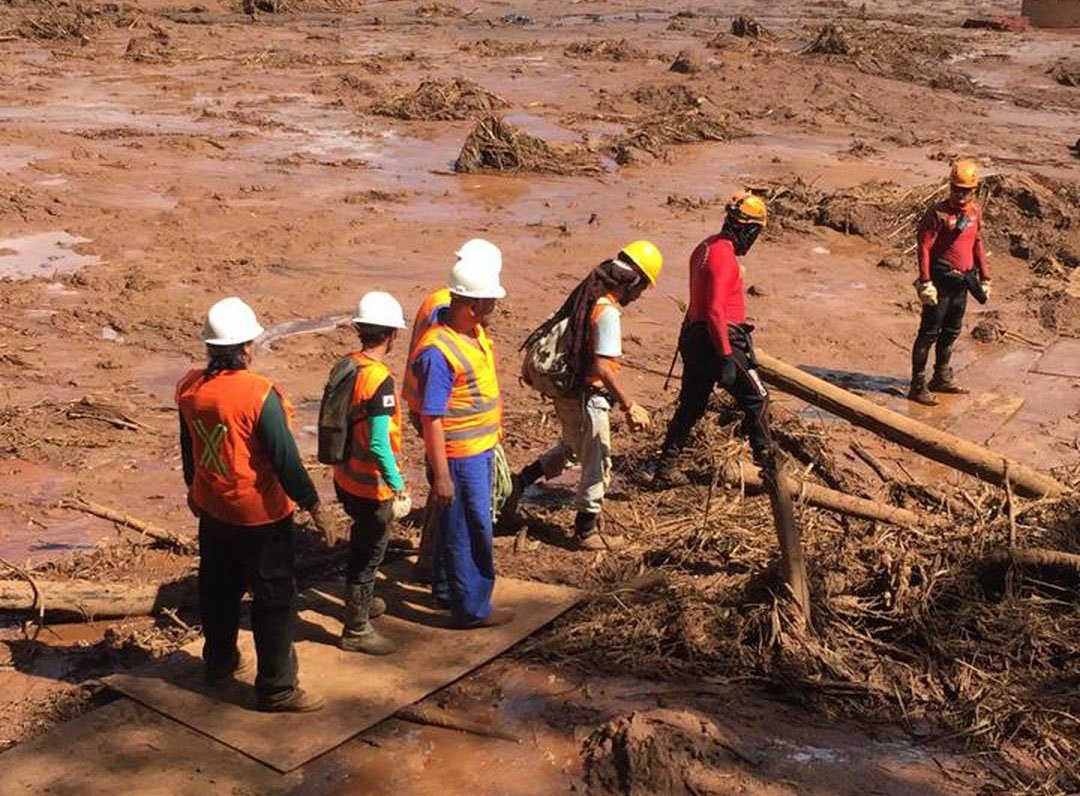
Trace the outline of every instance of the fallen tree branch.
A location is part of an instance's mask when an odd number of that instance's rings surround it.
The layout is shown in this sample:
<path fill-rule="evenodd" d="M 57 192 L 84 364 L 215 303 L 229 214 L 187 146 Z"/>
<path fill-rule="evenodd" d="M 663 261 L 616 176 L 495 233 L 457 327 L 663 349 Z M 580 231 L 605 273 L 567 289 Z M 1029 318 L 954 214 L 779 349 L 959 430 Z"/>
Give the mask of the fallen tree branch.
<path fill-rule="evenodd" d="M 1019 567 L 1037 572 L 1042 580 L 1053 581 L 1073 589 L 1080 589 L 1080 555 L 1061 551 L 1038 548 L 1020 548 L 1010 547 L 993 551 L 983 558 L 980 564 L 980 579 L 985 585 L 1000 589 L 1004 582 L 1005 576 L 1011 567 Z"/>
<path fill-rule="evenodd" d="M 417 705 L 411 705 L 400 709 L 393 714 L 394 718 L 418 724 L 461 731 L 476 735 L 498 739 L 520 744 L 521 740 L 518 736 L 493 726 L 454 716 L 443 710 L 432 707 Z"/>
<path fill-rule="evenodd" d="M 165 609 L 193 603 L 195 598 L 194 577 L 162 584 L 138 584 L 81 580 L 59 581 L 36 580 L 36 589 L 24 580 L 0 580 L 0 611 L 34 611 L 39 599 L 45 613 L 79 617 L 85 619 L 153 615 Z"/>
<path fill-rule="evenodd" d="M 892 411 L 807 373 L 759 350 L 756 357 L 764 380 L 776 387 L 920 454 L 999 486 L 1004 484 L 1005 476 L 1002 456 L 993 451 Z M 1028 497 L 1057 497 L 1069 490 L 1053 478 L 1017 462 L 1009 461 L 1009 474 L 1012 486 L 1018 494 Z"/>
<path fill-rule="evenodd" d="M 157 543 L 181 553 L 194 553 L 197 548 L 194 538 L 184 537 L 142 520 L 132 517 L 117 510 L 79 498 L 60 500 L 59 507 L 79 511 L 105 519 L 140 532 Z"/>

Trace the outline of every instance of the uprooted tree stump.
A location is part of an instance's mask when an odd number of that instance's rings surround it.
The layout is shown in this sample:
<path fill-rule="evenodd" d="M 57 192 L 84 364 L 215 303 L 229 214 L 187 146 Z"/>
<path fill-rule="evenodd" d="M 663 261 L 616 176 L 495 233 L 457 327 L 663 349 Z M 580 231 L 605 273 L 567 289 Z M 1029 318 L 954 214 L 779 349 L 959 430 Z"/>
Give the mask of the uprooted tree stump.
<path fill-rule="evenodd" d="M 467 138 L 455 163 L 455 170 L 463 173 L 487 171 L 518 172 L 533 172 L 566 175 L 588 175 L 602 173 L 602 168 L 595 156 L 582 145 L 566 144 L 553 144 L 528 134 L 504 120 L 494 116 L 488 116 L 479 120 Z"/>
<path fill-rule="evenodd" d="M 852 48 L 844 34 L 843 27 L 829 24 L 821 28 L 812 42 L 800 51 L 807 54 L 845 55 L 851 54 Z"/>

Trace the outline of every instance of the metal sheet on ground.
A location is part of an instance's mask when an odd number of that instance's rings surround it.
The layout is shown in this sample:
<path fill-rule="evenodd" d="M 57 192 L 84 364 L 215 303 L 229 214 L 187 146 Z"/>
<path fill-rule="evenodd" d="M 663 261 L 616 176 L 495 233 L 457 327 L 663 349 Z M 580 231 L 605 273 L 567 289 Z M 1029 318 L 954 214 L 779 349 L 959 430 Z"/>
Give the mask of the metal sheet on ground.
<path fill-rule="evenodd" d="M 291 771 L 416 701 L 454 681 L 493 658 L 569 609 L 581 596 L 575 589 L 506 578 L 496 580 L 495 603 L 517 609 L 516 621 L 504 626 L 463 631 L 451 629 L 446 613 L 431 610 L 429 592 L 395 578 L 407 570 L 391 567 L 386 589 L 380 591 L 389 604 L 388 615 L 378 620 L 379 630 L 399 644 L 399 652 L 382 658 L 340 651 L 336 645 L 341 629 L 339 600 L 319 590 L 305 591 L 297 647 L 301 684 L 327 697 L 327 706 L 317 714 L 267 714 L 255 712 L 252 678 L 209 689 L 201 681 L 200 641 L 163 661 L 132 673 L 112 675 L 104 680 L 109 686 L 282 772 Z M 250 656 L 252 647 L 250 632 L 242 632 L 241 647 Z"/>
<path fill-rule="evenodd" d="M 99 709 L 94 710 L 0 756 L 0 768 L 3 772 L 1 792 L 13 794 L 48 794 L 52 796 L 114 796 L 118 794 L 137 794 L 141 796 L 173 796 L 177 794 L 198 794 L 202 796 L 233 796 L 237 794 L 284 795 L 298 784 L 298 775 L 282 775 L 242 756 L 226 746 L 189 729 L 132 700 L 122 698 Z"/>
<path fill-rule="evenodd" d="M 1080 379 L 1080 340 L 1066 339 L 1054 343 L 1042 355 L 1032 369 L 1032 373 L 1076 379 Z"/>

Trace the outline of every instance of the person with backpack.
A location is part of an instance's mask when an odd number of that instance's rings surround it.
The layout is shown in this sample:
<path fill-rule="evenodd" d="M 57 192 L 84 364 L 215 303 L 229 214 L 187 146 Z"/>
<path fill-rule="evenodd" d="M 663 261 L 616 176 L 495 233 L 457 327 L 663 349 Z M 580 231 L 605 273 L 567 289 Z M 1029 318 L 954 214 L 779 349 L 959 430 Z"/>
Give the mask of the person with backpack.
<path fill-rule="evenodd" d="M 271 381 L 250 371 L 255 339 L 264 332 L 251 308 L 239 298 L 229 297 L 216 302 L 207 313 L 202 336 L 209 357 L 205 367 L 193 369 L 178 381 L 176 392 L 183 471 L 188 490 L 188 505 L 198 519 L 199 561 L 198 583 L 203 637 L 204 678 L 209 685 L 224 683 L 242 673 L 249 664 L 241 658 L 237 645 L 242 596 L 249 588 L 252 594 L 251 621 L 257 657 L 256 708 L 268 712 L 311 712 L 323 707 L 323 699 L 297 686 L 297 660 L 293 646 L 296 618 L 296 589 L 294 575 L 293 513 L 297 504 L 309 513 L 329 546 L 338 538 L 335 523 L 304 468 L 289 426 L 290 406 Z"/>
<path fill-rule="evenodd" d="M 402 451 L 401 430 L 402 415 L 392 375 L 384 362 L 405 323 L 401 306 L 389 293 L 374 291 L 362 296 L 352 323 L 362 346 L 339 361 L 331 371 L 320 410 L 320 460 L 333 459 L 335 492 L 352 522 L 347 565 L 344 622 L 339 646 L 346 651 L 386 656 L 397 649 L 393 641 L 378 632 L 370 621 L 386 612 L 386 602 L 374 595 L 375 580 L 386 551 L 392 520 L 406 517 L 412 505 L 396 459 Z M 329 439 L 345 441 L 344 448 L 330 452 L 323 443 Z"/>
<path fill-rule="evenodd" d="M 422 434 L 433 486 L 428 501 L 434 501 L 439 518 L 435 543 L 433 593 L 436 603 L 448 606 L 455 626 L 462 629 L 501 625 L 514 620 L 512 609 L 494 607 L 491 602 L 495 579 L 493 542 L 495 451 L 502 437 L 502 404 L 492 344 L 483 326 L 506 291 L 500 283 L 501 253 L 493 246 L 461 256 L 450 272 L 450 305 L 420 338 L 413 367 L 417 380 Z"/>
<path fill-rule="evenodd" d="M 699 243 L 690 258 L 689 304 L 679 337 L 678 349 L 684 364 L 677 407 L 668 427 L 653 482 L 658 489 L 685 484 L 689 479 L 675 466 L 694 426 L 704 414 L 713 388 L 719 386 L 733 397 L 744 415 L 743 427 L 749 440 L 755 461 L 762 466 L 770 464 L 773 451 L 768 422 L 768 394 L 757 372 L 751 331 L 753 327 L 747 324 L 742 269 L 738 259 L 748 253 L 767 222 L 767 205 L 760 196 L 740 192 L 727 205 L 722 230 Z"/>
<path fill-rule="evenodd" d="M 938 404 L 932 393 L 964 394 L 969 391 L 956 382 L 950 363 L 953 347 L 961 332 L 969 292 L 981 303 L 985 303 L 990 296 L 991 284 L 982 237 L 982 211 L 974 197 L 979 179 L 976 162 L 969 160 L 958 160 L 952 166 L 950 176 L 950 196 L 927 210 L 918 229 L 918 277 L 914 284 L 922 306 L 921 322 L 911 354 L 912 372 L 908 397 L 910 401 L 929 406 Z M 932 347 L 935 351 L 934 375 L 928 384 L 924 375 Z"/>
<path fill-rule="evenodd" d="M 629 305 L 657 282 L 664 261 L 660 252 L 651 242 L 640 240 L 628 244 L 613 258 L 598 265 L 577 285 L 558 311 L 528 337 L 521 348 L 526 352 L 523 376 L 527 383 L 553 399 L 561 430 L 560 441 L 514 477 L 514 490 L 509 510 L 513 512 L 523 490 L 541 478 L 555 478 L 573 461 L 580 461 L 581 473 L 575 500 L 575 540 L 583 550 L 625 547 L 626 539 L 616 535 L 601 535 L 598 524 L 603 501 L 610 480 L 611 458 L 610 412 L 615 405 L 625 411 L 632 431 L 645 431 L 651 424 L 649 413 L 629 395 L 619 377 L 619 361 L 622 355 L 621 308 Z"/>

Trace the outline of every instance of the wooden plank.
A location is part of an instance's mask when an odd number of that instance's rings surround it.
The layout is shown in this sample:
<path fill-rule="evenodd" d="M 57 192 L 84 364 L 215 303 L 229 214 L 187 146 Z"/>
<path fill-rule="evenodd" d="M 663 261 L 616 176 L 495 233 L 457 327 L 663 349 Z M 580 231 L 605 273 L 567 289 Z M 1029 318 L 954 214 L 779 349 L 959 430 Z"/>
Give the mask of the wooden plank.
<path fill-rule="evenodd" d="M 501 627 L 461 631 L 450 628 L 447 613 L 433 610 L 428 589 L 407 584 L 408 564 L 391 565 L 387 587 L 379 590 L 390 605 L 388 615 L 376 620 L 380 631 L 396 641 L 400 649 L 390 656 L 376 657 L 340 651 L 336 645 L 341 630 L 339 601 L 314 590 L 305 591 L 304 601 L 313 607 L 302 611 L 297 647 L 301 685 L 326 696 L 327 705 L 320 713 L 299 715 L 258 713 L 254 709 L 253 674 L 245 682 L 209 689 L 201 683 L 201 639 L 162 662 L 132 673 L 112 675 L 104 680 L 111 687 L 284 773 L 292 770 L 484 664 L 572 607 L 581 593 L 569 588 L 505 578 L 496 581 L 495 602 L 517 609 L 516 621 Z M 251 634 L 242 632 L 242 646 L 251 654 Z"/>

